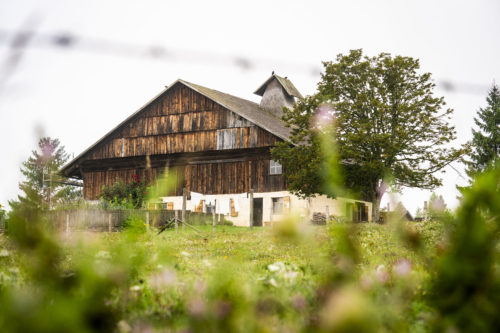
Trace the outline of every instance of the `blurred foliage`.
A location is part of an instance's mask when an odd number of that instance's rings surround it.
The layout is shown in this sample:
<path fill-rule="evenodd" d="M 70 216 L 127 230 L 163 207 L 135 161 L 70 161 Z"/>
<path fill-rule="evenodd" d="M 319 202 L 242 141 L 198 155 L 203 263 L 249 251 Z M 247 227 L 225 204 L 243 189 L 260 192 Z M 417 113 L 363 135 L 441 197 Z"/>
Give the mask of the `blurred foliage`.
<path fill-rule="evenodd" d="M 245 229 L 218 225 L 216 234 L 210 234 L 211 226 L 199 226 L 203 234 L 187 229 L 179 234 L 170 229 L 158 236 L 154 228 L 146 229 L 143 220 L 133 218 L 123 233 L 78 233 L 61 236 L 46 232 L 38 221 L 43 218 L 34 211 L 26 211 L 21 215 L 11 216 L 9 234 L 0 237 L 0 330 L 8 332 L 109 331 L 133 332 L 162 330 L 204 332 L 236 331 L 241 332 L 289 331 L 322 332 L 356 332 L 454 330 L 461 331 L 495 331 L 496 325 L 498 274 L 498 221 L 491 218 L 499 213 L 493 205 L 498 195 L 491 186 L 466 195 L 465 206 L 453 221 L 434 220 L 422 224 L 393 220 L 384 225 L 340 223 L 319 227 L 306 226 L 293 215 L 272 229 L 264 228 Z M 484 182 L 490 185 L 499 172 Z"/>

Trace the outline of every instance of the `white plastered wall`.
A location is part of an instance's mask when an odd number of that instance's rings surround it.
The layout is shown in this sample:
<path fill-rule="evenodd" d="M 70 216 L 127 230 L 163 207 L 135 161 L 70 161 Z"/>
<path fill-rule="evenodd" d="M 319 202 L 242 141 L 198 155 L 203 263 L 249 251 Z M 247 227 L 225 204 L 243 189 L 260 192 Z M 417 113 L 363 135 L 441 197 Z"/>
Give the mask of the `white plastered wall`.
<path fill-rule="evenodd" d="M 285 212 L 289 211 L 295 214 L 299 214 L 305 217 L 307 214 L 311 218 L 314 213 L 318 212 L 326 214 L 327 210 L 329 214 L 340 217 L 344 217 L 346 213 L 346 204 L 349 203 L 361 202 L 368 206 L 368 219 L 371 220 L 372 203 L 344 198 L 331 199 L 323 195 L 307 199 L 302 199 L 286 191 L 274 192 L 254 193 L 254 198 L 263 198 L 263 225 L 267 225 L 272 221 L 277 222 L 285 216 L 272 214 L 272 198 L 290 197 L 290 207 L 284 207 Z M 232 221 L 236 226 L 249 226 L 250 214 L 250 200 L 248 194 L 221 194 L 214 196 L 217 202 L 227 202 L 228 199 L 238 200 L 239 206 L 238 216 L 234 217 L 229 214 L 224 215 L 224 219 Z M 182 210 L 182 196 L 172 196 L 170 197 L 162 197 L 162 202 L 173 202 L 173 210 Z M 191 200 L 187 200 L 186 209 L 191 211 L 194 210 Z"/>

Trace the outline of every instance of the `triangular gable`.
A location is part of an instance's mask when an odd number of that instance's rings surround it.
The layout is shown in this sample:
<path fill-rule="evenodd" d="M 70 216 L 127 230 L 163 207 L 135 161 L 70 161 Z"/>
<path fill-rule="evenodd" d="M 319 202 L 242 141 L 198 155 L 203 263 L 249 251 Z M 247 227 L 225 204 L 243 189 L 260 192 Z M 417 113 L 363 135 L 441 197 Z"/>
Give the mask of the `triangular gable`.
<path fill-rule="evenodd" d="M 272 80 L 276 79 L 278 82 L 289 96 L 295 97 L 301 99 L 303 99 L 303 97 L 297 89 L 293 84 L 288 78 L 284 78 L 273 73 L 254 93 L 255 94 L 261 96 L 263 96 L 267 86 Z"/>
<path fill-rule="evenodd" d="M 96 148 L 119 130 L 132 121 L 165 94 L 179 84 L 183 85 L 242 117 L 259 127 L 282 139 L 287 140 L 289 137 L 289 129 L 285 127 L 283 123 L 278 119 L 262 109 L 256 103 L 194 84 L 178 79 L 124 120 L 80 154 L 62 168 L 61 171 L 64 175 L 70 173 L 80 160 Z"/>

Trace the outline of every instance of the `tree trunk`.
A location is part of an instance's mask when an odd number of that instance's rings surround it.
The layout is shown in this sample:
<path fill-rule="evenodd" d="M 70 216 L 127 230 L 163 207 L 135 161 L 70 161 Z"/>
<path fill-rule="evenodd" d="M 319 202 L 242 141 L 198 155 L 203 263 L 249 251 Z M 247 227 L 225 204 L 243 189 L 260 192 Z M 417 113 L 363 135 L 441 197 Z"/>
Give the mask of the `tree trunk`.
<path fill-rule="evenodd" d="M 372 221 L 375 222 L 380 222 L 380 205 L 382 198 L 388 187 L 388 184 L 383 181 L 384 180 L 379 180 L 376 185 L 375 188 L 374 194 L 372 198 Z"/>
<path fill-rule="evenodd" d="M 379 222 L 380 218 L 380 209 L 381 197 L 377 195 L 373 198 L 372 203 L 372 222 Z"/>

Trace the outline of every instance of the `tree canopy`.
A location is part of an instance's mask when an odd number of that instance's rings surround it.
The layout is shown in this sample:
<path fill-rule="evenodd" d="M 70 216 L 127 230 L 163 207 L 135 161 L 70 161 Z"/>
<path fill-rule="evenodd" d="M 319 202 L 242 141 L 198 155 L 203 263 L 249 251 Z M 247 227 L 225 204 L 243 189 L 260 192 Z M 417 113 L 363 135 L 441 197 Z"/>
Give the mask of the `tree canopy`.
<path fill-rule="evenodd" d="M 472 133 L 473 137 L 471 147 L 471 151 L 466 162 L 466 173 L 471 179 L 478 175 L 497 162 L 498 157 L 500 153 L 500 91 L 497 85 L 493 84 L 486 99 L 488 105 L 484 108 L 480 108 L 474 121 L 479 130 L 472 129 Z"/>
<path fill-rule="evenodd" d="M 25 194 L 18 196 L 18 201 L 8 201 L 12 208 L 16 208 L 19 204 L 23 204 L 33 208 L 44 210 L 76 200 L 81 196 L 81 190 L 72 186 L 64 184 L 64 179 L 58 173 L 59 169 L 68 161 L 69 156 L 65 151 L 64 146 L 61 146 L 59 140 L 48 137 L 42 137 L 38 143 L 38 149 L 32 151 L 32 155 L 22 163 L 21 172 L 26 179 L 20 183 L 19 187 Z"/>
<path fill-rule="evenodd" d="M 431 189 L 442 183 L 434 174 L 462 155 L 463 149 L 450 148 L 449 144 L 455 139 L 455 128 L 448 123 L 454 110 L 445 108 L 445 99 L 433 95 L 434 84 L 429 73 L 420 73 L 419 61 L 410 57 L 398 56 L 382 53 L 374 57 L 363 56 L 362 50 L 352 50 L 348 55 L 337 55 L 336 61 L 323 62 L 324 68 L 316 93 L 296 103 L 293 109 L 284 109 L 283 119 L 291 129 L 291 142 L 280 143 L 272 152 L 273 159 L 277 160 L 285 166 L 285 173 L 291 191 L 301 196 L 311 196 L 318 192 L 333 195 L 326 186 L 323 176 L 325 152 L 333 148 L 334 139 L 345 181 L 345 186 L 358 193 L 361 199 L 373 202 L 373 218 L 377 221 L 381 198 L 389 186 L 396 190 L 404 186 Z M 330 120 L 334 122 L 335 130 L 327 133 L 334 137 L 329 141 L 322 139 L 324 122 Z M 331 113 L 322 111 L 325 105 L 331 105 Z M 328 147 L 320 142 L 331 142 Z"/>

